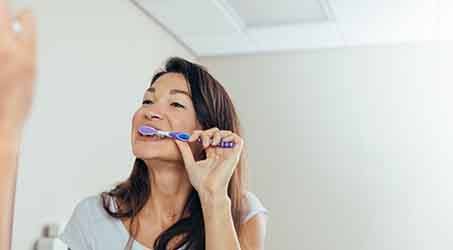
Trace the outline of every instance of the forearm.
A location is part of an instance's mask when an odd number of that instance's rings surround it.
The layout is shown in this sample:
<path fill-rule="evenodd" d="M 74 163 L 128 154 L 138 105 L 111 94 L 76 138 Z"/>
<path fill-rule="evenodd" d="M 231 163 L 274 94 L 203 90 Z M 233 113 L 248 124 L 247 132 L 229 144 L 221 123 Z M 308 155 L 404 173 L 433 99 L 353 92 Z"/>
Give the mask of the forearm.
<path fill-rule="evenodd" d="M 11 246 L 11 238 L 13 221 L 15 192 L 17 175 L 18 153 L 18 141 L 16 140 L 5 139 L 5 135 L 0 138 L 0 212 L 0 249 L 10 250 Z"/>
<path fill-rule="evenodd" d="M 239 250 L 241 249 L 235 228 L 234 227 L 233 218 L 231 212 L 231 201 L 227 195 L 223 196 L 203 195 L 200 197 L 202 206 L 205 227 L 206 249 L 209 250 Z"/>

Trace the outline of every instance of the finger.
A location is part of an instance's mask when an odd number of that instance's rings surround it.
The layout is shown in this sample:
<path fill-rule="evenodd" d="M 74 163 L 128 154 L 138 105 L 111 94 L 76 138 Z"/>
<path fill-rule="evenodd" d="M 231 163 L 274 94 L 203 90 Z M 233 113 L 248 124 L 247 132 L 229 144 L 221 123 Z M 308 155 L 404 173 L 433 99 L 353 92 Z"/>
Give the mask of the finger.
<path fill-rule="evenodd" d="M 215 146 L 220 143 L 220 142 L 222 138 L 222 136 L 220 132 L 215 132 L 214 136 L 213 137 L 211 145 Z"/>
<path fill-rule="evenodd" d="M 244 142 L 243 138 L 242 138 L 236 134 L 234 134 L 234 136 L 233 141 L 235 145 L 234 144 L 233 151 L 234 153 L 232 154 L 236 156 L 236 160 L 239 160 L 239 158 L 241 154 L 244 144 Z"/>
<path fill-rule="evenodd" d="M 11 16 L 9 10 L 6 0 L 0 0 L 0 39 L 2 43 L 6 40 L 8 40 L 12 39 L 12 35 L 11 37 L 12 31 Z"/>
<path fill-rule="evenodd" d="M 182 155 L 182 157 L 186 167 L 192 166 L 195 162 L 192 151 L 190 148 L 190 147 L 187 142 L 183 142 L 178 140 L 175 140 L 176 143 Z"/>
<path fill-rule="evenodd" d="M 201 130 L 194 130 L 196 131 L 192 132 L 192 134 L 190 138 L 189 137 L 189 142 L 192 142 L 197 140 L 201 135 L 203 131 Z"/>
<path fill-rule="evenodd" d="M 228 130 L 221 130 L 220 132 L 223 138 L 224 137 L 228 136 L 232 134 L 233 134 L 233 132 Z"/>
<path fill-rule="evenodd" d="M 223 137 L 223 141 L 228 142 L 232 142 L 234 143 L 234 147 L 232 148 L 233 152 L 232 156 L 235 156 L 235 160 L 238 160 L 242 151 L 244 143 L 243 139 L 238 135 L 234 133 L 224 138 Z"/>
<path fill-rule="evenodd" d="M 219 147 L 215 147 L 215 151 L 216 155 L 217 155 L 222 159 L 224 159 L 226 152 L 225 148 Z"/>
<path fill-rule="evenodd" d="M 217 141 L 216 136 L 214 136 L 215 145 L 214 143 L 211 145 L 216 146 L 221 142 L 224 142 L 226 137 L 230 136 L 233 132 L 231 131 L 225 130 L 221 130 L 223 131 L 219 131 L 220 136 L 220 140 Z"/>
<path fill-rule="evenodd" d="M 203 134 L 207 134 L 211 139 L 214 135 L 214 134 L 220 131 L 217 127 L 214 127 L 210 129 L 204 131 Z"/>
<path fill-rule="evenodd" d="M 217 153 L 216 152 L 216 148 L 214 147 L 210 147 L 206 149 L 206 155 L 207 159 L 215 159 Z"/>
<path fill-rule="evenodd" d="M 205 131 L 205 133 L 210 134 L 208 135 L 212 135 L 216 132 L 220 131 L 220 129 L 216 127 L 212 127 L 214 128 L 211 128 Z"/>
<path fill-rule="evenodd" d="M 20 43 L 24 45 L 27 48 L 31 48 L 34 52 L 35 45 L 36 47 L 36 20 L 30 9 L 26 9 L 24 10 L 23 10 L 18 14 L 16 18 L 19 23 L 20 23 L 22 27 L 22 31 L 17 34 L 17 37 Z"/>
<path fill-rule="evenodd" d="M 218 133 L 220 133 L 222 138 L 221 139 L 219 143 L 215 144 L 217 145 L 221 142 L 228 142 L 233 141 L 236 135 L 231 131 L 227 130 L 223 130 Z M 232 150 L 229 148 L 215 147 L 215 151 L 217 155 L 218 155 L 220 159 L 224 159 L 227 154 L 227 150 L 228 151 Z"/>
<path fill-rule="evenodd" d="M 209 145 L 211 142 L 211 138 L 208 134 L 204 133 L 201 135 L 203 147 L 204 149 L 208 147 L 209 147 Z"/>
<path fill-rule="evenodd" d="M 233 134 L 227 136 L 223 138 L 222 137 L 222 142 L 230 142 L 234 140 L 235 139 L 235 135 Z"/>

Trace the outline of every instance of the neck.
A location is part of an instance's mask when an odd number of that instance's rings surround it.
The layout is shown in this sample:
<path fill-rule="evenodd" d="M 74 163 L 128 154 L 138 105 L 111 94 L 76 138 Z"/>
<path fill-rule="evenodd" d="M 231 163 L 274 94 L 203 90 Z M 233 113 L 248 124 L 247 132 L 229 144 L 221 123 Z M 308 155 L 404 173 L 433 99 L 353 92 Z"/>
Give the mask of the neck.
<path fill-rule="evenodd" d="M 184 166 L 180 163 L 157 160 L 146 160 L 145 161 L 150 173 L 149 179 L 150 177 L 151 194 L 149 199 L 141 211 L 141 217 L 147 221 L 152 221 L 153 224 L 162 228 L 167 228 L 178 220 L 179 220 L 181 216 L 188 197 L 193 189 Z"/>

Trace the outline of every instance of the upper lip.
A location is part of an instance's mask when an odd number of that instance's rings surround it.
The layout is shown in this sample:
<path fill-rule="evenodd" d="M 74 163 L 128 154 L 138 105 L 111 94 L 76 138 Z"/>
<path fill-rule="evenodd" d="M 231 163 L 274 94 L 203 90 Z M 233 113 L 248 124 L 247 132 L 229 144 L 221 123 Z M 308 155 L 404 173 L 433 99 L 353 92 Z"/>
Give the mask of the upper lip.
<path fill-rule="evenodd" d="M 139 127 L 139 128 L 143 126 L 146 126 L 154 128 L 158 130 L 162 130 L 161 131 L 163 130 L 159 127 L 151 124 L 141 124 Z"/>

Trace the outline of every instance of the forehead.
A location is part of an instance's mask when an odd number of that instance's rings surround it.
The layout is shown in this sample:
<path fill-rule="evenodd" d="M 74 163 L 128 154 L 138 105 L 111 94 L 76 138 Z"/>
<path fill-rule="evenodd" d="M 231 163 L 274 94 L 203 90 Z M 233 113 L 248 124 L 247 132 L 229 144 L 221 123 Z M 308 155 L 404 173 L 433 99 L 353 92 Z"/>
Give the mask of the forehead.
<path fill-rule="evenodd" d="M 175 89 L 182 90 L 190 93 L 189 87 L 187 82 L 183 75 L 178 73 L 165 73 L 165 74 L 159 77 L 152 85 L 153 88 L 156 89 L 156 92 L 160 92 L 165 93 L 170 91 L 168 90 Z"/>

